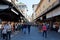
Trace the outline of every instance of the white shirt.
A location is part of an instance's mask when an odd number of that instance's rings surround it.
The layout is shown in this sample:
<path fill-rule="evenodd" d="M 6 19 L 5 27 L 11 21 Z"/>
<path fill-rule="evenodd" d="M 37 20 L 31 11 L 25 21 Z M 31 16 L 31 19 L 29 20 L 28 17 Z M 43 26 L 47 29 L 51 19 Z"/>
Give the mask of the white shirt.
<path fill-rule="evenodd" d="M 11 31 L 11 25 L 7 25 L 7 27 L 6 25 L 7 31 Z"/>
<path fill-rule="evenodd" d="M 5 34 L 7 33 L 6 29 L 3 29 L 2 33 Z"/>
<path fill-rule="evenodd" d="M 17 25 L 15 25 L 15 28 L 17 28 Z"/>
<path fill-rule="evenodd" d="M 4 34 L 8 33 L 7 32 L 7 27 L 6 26 L 8 25 L 4 25 L 4 28 L 2 32 Z"/>

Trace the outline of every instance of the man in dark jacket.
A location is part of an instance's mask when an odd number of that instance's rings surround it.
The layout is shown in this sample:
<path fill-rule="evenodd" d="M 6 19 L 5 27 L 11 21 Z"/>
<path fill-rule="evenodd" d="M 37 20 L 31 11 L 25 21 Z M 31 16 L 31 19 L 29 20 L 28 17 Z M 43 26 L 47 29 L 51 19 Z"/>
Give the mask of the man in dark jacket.
<path fill-rule="evenodd" d="M 30 29 L 31 25 L 28 25 L 28 34 L 30 34 Z"/>
<path fill-rule="evenodd" d="M 26 30 L 27 26 L 26 24 L 23 24 L 23 28 L 24 34 L 26 34 Z"/>

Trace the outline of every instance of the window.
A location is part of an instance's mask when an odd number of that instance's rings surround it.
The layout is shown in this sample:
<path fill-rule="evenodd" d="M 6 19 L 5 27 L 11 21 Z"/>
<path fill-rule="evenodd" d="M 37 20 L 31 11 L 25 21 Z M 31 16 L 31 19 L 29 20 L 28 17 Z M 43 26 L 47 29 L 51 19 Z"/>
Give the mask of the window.
<path fill-rule="evenodd" d="M 23 6 L 22 6 L 23 8 L 25 7 Z"/>
<path fill-rule="evenodd" d="M 50 2 L 50 0 L 47 1 Z"/>

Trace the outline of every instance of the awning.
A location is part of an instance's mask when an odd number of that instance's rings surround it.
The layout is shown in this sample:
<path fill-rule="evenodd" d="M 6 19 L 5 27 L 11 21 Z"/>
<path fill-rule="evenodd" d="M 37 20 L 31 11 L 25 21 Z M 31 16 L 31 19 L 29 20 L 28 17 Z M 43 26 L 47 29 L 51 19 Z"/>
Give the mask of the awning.
<path fill-rule="evenodd" d="M 5 9 L 4 11 L 0 12 L 0 19 L 2 19 L 4 21 L 19 21 L 19 16 L 17 15 L 9 9 Z"/>
<path fill-rule="evenodd" d="M 52 11 L 47 14 L 46 13 L 46 18 L 50 18 L 53 17 L 60 15 L 60 7 L 56 8 L 56 9 Z"/>
<path fill-rule="evenodd" d="M 7 5 L 0 5 L 0 9 L 6 9 L 10 7 Z"/>

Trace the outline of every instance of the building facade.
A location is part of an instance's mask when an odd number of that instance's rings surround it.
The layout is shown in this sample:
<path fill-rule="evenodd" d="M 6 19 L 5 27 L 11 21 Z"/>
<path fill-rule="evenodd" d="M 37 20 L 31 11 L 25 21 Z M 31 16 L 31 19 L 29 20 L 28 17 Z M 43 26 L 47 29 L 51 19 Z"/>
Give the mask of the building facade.
<path fill-rule="evenodd" d="M 33 4 L 32 7 L 33 8 L 32 19 L 33 21 L 36 17 L 36 15 L 35 11 L 38 5 L 39 4 Z"/>
<path fill-rule="evenodd" d="M 36 14 L 36 18 L 37 17 L 44 14 L 45 12 L 49 10 L 53 7 L 55 7 L 58 3 L 59 5 L 59 0 L 52 0 L 54 1 L 50 0 L 41 0 L 36 10 L 35 9 Z"/>
<path fill-rule="evenodd" d="M 39 4 L 38 5 L 37 9 L 35 10 L 36 16 L 36 18 L 40 18 L 39 19 L 44 21 L 42 22 L 46 22 L 50 24 L 50 28 L 51 27 L 55 24 L 58 24 L 55 26 L 59 26 L 60 22 L 60 0 L 41 0 Z"/>
<path fill-rule="evenodd" d="M 16 5 L 17 5 L 19 10 L 21 11 L 22 15 L 24 15 L 25 19 L 27 16 L 27 7 L 24 3 L 20 2 L 16 3 Z"/>

